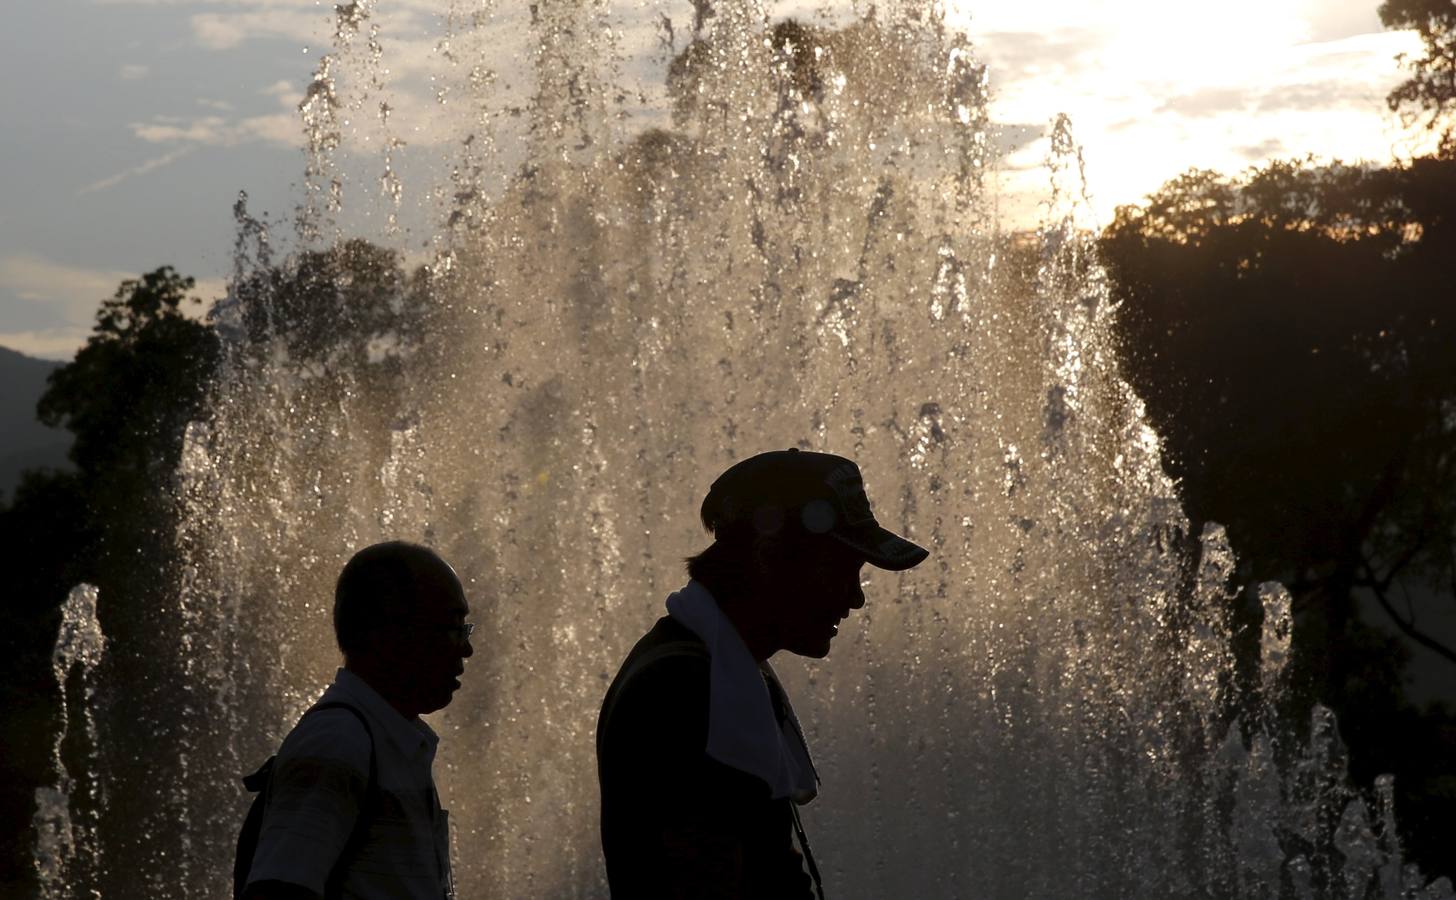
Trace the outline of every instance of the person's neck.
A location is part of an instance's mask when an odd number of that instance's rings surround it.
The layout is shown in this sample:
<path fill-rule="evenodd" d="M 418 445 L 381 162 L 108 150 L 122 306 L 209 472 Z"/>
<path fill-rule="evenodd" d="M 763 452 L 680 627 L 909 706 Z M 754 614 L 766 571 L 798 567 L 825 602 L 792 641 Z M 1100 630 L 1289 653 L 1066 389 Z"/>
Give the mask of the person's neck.
<path fill-rule="evenodd" d="M 712 595 L 720 610 L 733 626 L 756 662 L 765 662 L 779 649 L 770 624 L 754 614 L 754 608 L 749 597 L 752 588 L 735 589 L 726 584 L 703 581 L 704 585 Z"/>
<path fill-rule="evenodd" d="M 365 682 L 394 709 L 408 721 L 418 717 L 418 711 L 414 710 L 393 688 L 393 683 L 385 672 L 383 667 L 370 660 L 350 660 L 345 661 L 344 668 Z"/>

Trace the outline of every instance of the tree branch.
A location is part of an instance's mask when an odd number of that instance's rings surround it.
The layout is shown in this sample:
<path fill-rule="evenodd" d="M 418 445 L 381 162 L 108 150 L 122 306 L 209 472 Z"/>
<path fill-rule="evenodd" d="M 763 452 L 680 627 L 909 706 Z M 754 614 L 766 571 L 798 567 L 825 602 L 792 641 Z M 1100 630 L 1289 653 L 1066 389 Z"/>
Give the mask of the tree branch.
<path fill-rule="evenodd" d="M 1413 622 L 1402 618 L 1391 603 L 1386 594 L 1386 586 L 1379 581 L 1366 563 L 1367 580 L 1363 585 L 1371 589 L 1380 605 L 1394 623 L 1406 636 L 1450 662 L 1456 665 L 1456 649 L 1449 647 L 1417 628 Z"/>

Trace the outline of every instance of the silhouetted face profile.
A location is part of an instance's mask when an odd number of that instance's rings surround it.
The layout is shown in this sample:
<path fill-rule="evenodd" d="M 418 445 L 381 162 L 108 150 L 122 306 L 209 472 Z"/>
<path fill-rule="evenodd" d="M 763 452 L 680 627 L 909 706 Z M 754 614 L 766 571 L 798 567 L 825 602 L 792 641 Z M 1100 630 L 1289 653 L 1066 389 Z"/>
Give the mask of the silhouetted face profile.
<path fill-rule="evenodd" d="M 756 658 L 763 659 L 780 650 L 818 659 L 827 655 L 842 620 L 866 603 L 861 581 L 864 564 L 895 571 L 911 568 L 927 558 L 927 550 L 881 526 L 874 518 L 857 464 L 836 455 L 791 449 L 761 453 L 735 464 L 716 479 L 702 505 L 701 521 L 715 535 L 715 543 L 688 563 L 690 575 L 707 585 Z"/>
<path fill-rule="evenodd" d="M 400 620 L 395 628 L 381 629 L 380 652 L 389 670 L 395 672 L 400 695 L 419 713 L 433 712 L 449 704 L 464 672 L 464 660 L 474 654 L 469 638 L 464 632 L 469 609 L 462 587 L 451 570 L 424 582 L 416 595 L 412 613 Z"/>
<path fill-rule="evenodd" d="M 853 611 L 863 607 L 866 600 L 862 585 L 864 556 L 835 541 L 818 541 L 781 571 L 765 579 L 765 602 L 771 606 L 765 613 L 777 621 L 780 632 L 778 643 L 780 648 L 801 656 L 820 659 L 827 656 L 840 624 Z"/>
<path fill-rule="evenodd" d="M 473 655 L 466 622 L 470 609 L 461 583 L 453 569 L 433 551 L 417 545 L 395 542 L 368 547 L 354 557 L 341 575 L 335 603 L 335 625 L 348 667 L 362 677 L 404 715 L 414 716 L 445 708 L 461 685 L 465 659 Z"/>

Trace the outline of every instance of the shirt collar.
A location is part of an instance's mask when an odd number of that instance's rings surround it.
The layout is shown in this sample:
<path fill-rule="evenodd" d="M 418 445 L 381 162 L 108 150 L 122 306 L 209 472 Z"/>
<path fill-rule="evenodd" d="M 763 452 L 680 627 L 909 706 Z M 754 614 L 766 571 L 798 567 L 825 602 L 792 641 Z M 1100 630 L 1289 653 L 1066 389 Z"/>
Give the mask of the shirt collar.
<path fill-rule="evenodd" d="M 774 798 L 791 797 L 798 803 L 806 803 L 817 794 L 817 780 L 809 754 L 786 694 L 782 695 L 788 720 L 780 726 L 775 715 L 765 678 L 776 678 L 767 662 L 760 663 L 754 659 L 738 632 L 706 587 L 692 580 L 682 589 L 667 598 L 668 614 L 703 640 L 710 657 L 709 725 L 706 752 L 711 757 L 734 768 L 756 776 L 768 784 Z"/>
<path fill-rule="evenodd" d="M 395 745 L 408 758 L 425 751 L 432 757 L 440 739 L 430 726 L 418 717 L 409 720 L 400 713 L 360 676 L 344 667 L 337 670 L 334 684 L 323 699 L 345 699 L 360 709 Z M 329 697 L 337 692 L 342 698 Z"/>

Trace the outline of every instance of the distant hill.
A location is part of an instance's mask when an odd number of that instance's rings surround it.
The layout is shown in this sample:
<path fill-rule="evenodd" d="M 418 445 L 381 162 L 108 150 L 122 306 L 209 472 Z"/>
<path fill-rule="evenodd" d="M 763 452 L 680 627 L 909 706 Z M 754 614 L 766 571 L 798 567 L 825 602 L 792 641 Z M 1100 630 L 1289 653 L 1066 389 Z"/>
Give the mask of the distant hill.
<path fill-rule="evenodd" d="M 63 468 L 69 465 L 66 455 L 71 443 L 71 435 L 67 431 L 45 427 L 36 419 L 35 406 L 45 390 L 47 376 L 64 363 L 32 358 L 0 346 L 0 490 L 7 501 L 11 497 L 22 471 L 29 468 Z"/>

